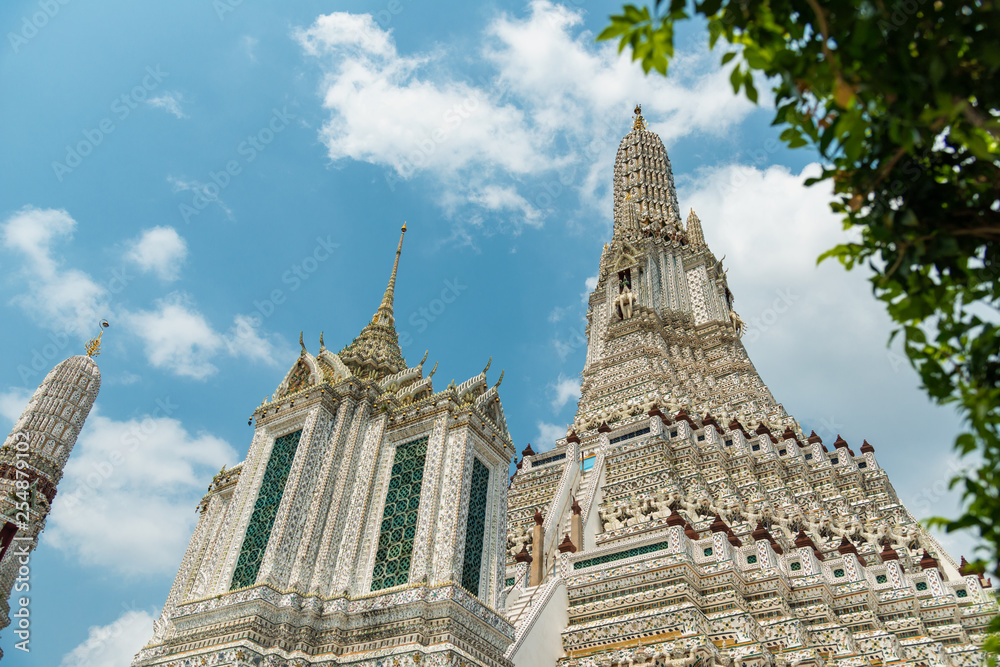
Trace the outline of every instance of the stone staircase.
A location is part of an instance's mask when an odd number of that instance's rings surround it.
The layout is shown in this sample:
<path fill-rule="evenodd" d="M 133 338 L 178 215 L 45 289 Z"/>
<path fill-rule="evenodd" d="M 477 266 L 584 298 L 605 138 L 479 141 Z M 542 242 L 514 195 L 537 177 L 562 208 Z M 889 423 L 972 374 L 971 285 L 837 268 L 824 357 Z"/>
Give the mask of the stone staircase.
<path fill-rule="evenodd" d="M 594 470 L 592 469 L 582 473 L 580 477 L 579 487 L 574 495 L 577 501 L 582 505 L 589 492 L 594 479 Z M 561 543 L 565 535 L 571 533 L 572 510 L 566 512 L 561 521 L 558 535 L 555 544 Z"/>
<path fill-rule="evenodd" d="M 535 586 L 526 588 L 516 602 L 510 608 L 505 611 L 509 622 L 516 628 L 521 620 L 526 616 L 533 603 L 533 598 L 535 598 L 542 586 Z"/>

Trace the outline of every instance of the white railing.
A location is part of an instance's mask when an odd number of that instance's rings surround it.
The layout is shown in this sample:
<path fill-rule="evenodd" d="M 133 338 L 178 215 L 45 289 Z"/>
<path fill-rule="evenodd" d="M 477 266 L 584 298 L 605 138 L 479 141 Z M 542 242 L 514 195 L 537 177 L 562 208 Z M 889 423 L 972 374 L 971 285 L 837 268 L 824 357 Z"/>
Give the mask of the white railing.
<path fill-rule="evenodd" d="M 505 653 L 506 659 L 511 659 L 520 647 L 558 586 L 565 582 L 561 576 L 555 576 L 543 585 L 538 586 L 532 593 L 527 604 L 520 612 L 517 619 L 510 620 L 516 625 L 514 642 L 510 645 Z"/>

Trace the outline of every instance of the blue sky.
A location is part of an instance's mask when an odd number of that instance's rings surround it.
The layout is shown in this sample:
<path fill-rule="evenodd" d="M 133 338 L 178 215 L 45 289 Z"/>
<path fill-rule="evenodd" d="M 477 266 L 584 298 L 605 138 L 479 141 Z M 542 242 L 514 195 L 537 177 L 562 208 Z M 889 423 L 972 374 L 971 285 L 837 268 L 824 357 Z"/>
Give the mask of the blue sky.
<path fill-rule="evenodd" d="M 904 360 L 885 344 L 890 328 L 863 275 L 815 263 L 816 255 L 844 238 L 838 222 L 827 210 L 828 190 L 801 186 L 816 156 L 779 147 L 768 109 L 736 99 L 697 25 L 678 36 L 678 59 L 669 79 L 649 77 L 594 38 L 617 3 L 485 3 L 345 2 L 252 3 L 227 0 L 156 3 L 37 1 L 0 4 L 0 300 L 4 354 L 0 362 L 0 419 L 8 429 L 49 367 L 82 349 L 102 317 L 111 321 L 99 362 L 104 380 L 100 396 L 74 451 L 31 568 L 31 653 L 17 651 L 9 628 L 0 638 L 9 665 L 123 666 L 148 637 L 196 520 L 195 506 L 217 469 L 243 459 L 252 436 L 245 420 L 295 362 L 299 330 L 314 353 L 322 330 L 328 346 L 339 351 L 371 317 L 385 288 L 401 223 L 408 224 L 396 293 L 396 321 L 407 360 L 415 364 L 427 349 L 441 385 L 477 374 L 492 355 L 491 377 L 506 369 L 501 393 L 515 445 L 546 449 L 573 418 L 583 360 L 585 299 L 611 228 L 610 190 L 614 153 L 638 101 L 671 155 L 682 209 L 696 208 L 716 256 L 725 255 L 737 310 L 752 327 L 744 340 L 763 379 L 790 413 L 829 442 L 840 432 L 855 449 L 867 437 L 903 499 L 917 516 L 954 510 L 955 498 L 944 491 L 958 421 L 951 412 L 929 406 Z M 971 543 L 949 536 L 956 559 Z"/>

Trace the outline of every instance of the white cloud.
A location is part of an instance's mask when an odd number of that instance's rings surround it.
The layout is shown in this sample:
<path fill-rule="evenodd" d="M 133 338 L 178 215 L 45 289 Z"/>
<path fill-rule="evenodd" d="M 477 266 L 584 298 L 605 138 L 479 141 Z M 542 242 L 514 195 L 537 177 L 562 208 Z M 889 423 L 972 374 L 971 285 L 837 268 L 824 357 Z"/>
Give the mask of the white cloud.
<path fill-rule="evenodd" d="M 140 375 L 126 371 L 124 371 L 116 375 L 102 378 L 102 382 L 108 384 L 131 385 L 141 381 L 142 377 Z"/>
<path fill-rule="evenodd" d="M 212 327 L 203 315 L 190 304 L 188 298 L 179 293 L 175 293 L 157 302 L 155 310 L 132 313 L 127 316 L 128 326 L 144 341 L 147 358 L 154 367 L 167 369 L 178 375 L 202 380 L 216 372 L 217 368 L 210 361 L 225 346 L 222 338 Z"/>
<path fill-rule="evenodd" d="M 188 117 L 180 107 L 184 100 L 183 96 L 180 92 L 166 91 L 158 95 L 147 99 L 146 102 L 150 107 L 162 109 L 180 119 Z"/>
<path fill-rule="evenodd" d="M 89 626 L 87 639 L 76 647 L 62 658 L 60 667 L 124 667 L 131 664 L 132 658 L 152 636 L 154 617 L 147 611 L 128 610 L 111 624 L 103 626 Z"/>
<path fill-rule="evenodd" d="M 555 441 L 566 436 L 566 426 L 562 426 L 541 421 L 537 421 L 537 426 L 538 432 L 532 447 L 535 452 L 541 452 L 550 450 L 555 445 Z"/>
<path fill-rule="evenodd" d="M 223 466 L 237 462 L 237 453 L 227 442 L 207 433 L 190 434 L 174 416 L 186 406 L 163 396 L 148 414 L 121 422 L 104 416 L 96 406 L 87 420 L 65 469 L 43 539 L 53 546 L 77 558 L 80 562 L 130 576 L 173 573 L 181 558 L 197 518 L 194 508 L 211 476 Z"/>
<path fill-rule="evenodd" d="M 155 272 L 162 280 L 171 281 L 178 278 L 181 265 L 185 259 L 188 251 L 186 242 L 173 227 L 165 226 L 158 226 L 146 230 L 136 239 L 130 242 L 125 258 L 136 265 L 142 272 Z"/>
<path fill-rule="evenodd" d="M 581 383 L 579 378 L 570 378 L 560 375 L 556 383 L 549 386 L 554 390 L 555 397 L 552 401 L 552 406 L 554 410 L 559 410 L 565 406 L 572 398 L 578 400 L 581 396 Z"/>
<path fill-rule="evenodd" d="M 256 63 L 257 61 L 255 51 L 259 41 L 257 38 L 248 35 L 242 37 L 241 42 L 246 54 L 250 61 Z"/>
<path fill-rule="evenodd" d="M 230 330 L 225 335 L 215 330 L 202 313 L 195 308 L 189 296 L 176 292 L 156 302 L 154 310 L 146 310 L 125 314 L 126 325 L 143 340 L 148 361 L 155 367 L 165 369 L 177 375 L 202 380 L 214 374 L 218 369 L 212 362 L 219 354 L 225 353 L 232 357 L 243 358 L 272 365 L 289 355 L 285 345 L 275 337 L 262 334 L 256 321 L 246 315 L 237 315 Z"/>
<path fill-rule="evenodd" d="M 541 214 L 534 206 L 518 193 L 514 187 L 504 187 L 491 184 L 483 186 L 480 190 L 470 193 L 469 200 L 487 210 L 493 212 L 500 212 L 511 211 L 519 213 L 524 223 L 533 226 L 541 226 Z"/>
<path fill-rule="evenodd" d="M 27 404 L 33 394 L 33 390 L 14 387 L 0 394 L 0 416 L 8 421 L 11 426 L 17 421 Z"/>
<path fill-rule="evenodd" d="M 192 192 L 198 195 L 207 201 L 215 203 L 225 214 L 228 220 L 233 221 L 235 218 L 231 209 L 220 197 L 220 188 L 213 183 L 205 183 L 192 179 L 187 179 L 170 176 L 168 176 L 168 181 L 171 185 L 174 193 L 183 192 Z"/>
<path fill-rule="evenodd" d="M 43 209 L 26 206 L 1 223 L 4 247 L 20 256 L 23 261 L 20 275 L 27 285 L 27 291 L 12 300 L 43 325 L 58 330 L 84 335 L 93 333 L 97 323 L 107 312 L 108 290 L 82 271 L 64 268 L 61 259 L 55 256 L 52 246 L 58 242 L 71 240 L 77 223 L 65 210 Z"/>
<path fill-rule="evenodd" d="M 573 352 L 581 348 L 586 348 L 587 344 L 586 322 L 582 321 L 569 327 L 561 335 L 565 337 L 557 337 L 553 339 L 553 346 L 560 361 L 564 361 Z"/>
<path fill-rule="evenodd" d="M 699 215 L 708 244 L 729 270 L 728 280 L 735 297 L 734 308 L 749 326 L 744 342 L 752 348 L 764 346 L 778 353 L 787 346 L 804 346 L 816 350 L 817 343 L 850 352 L 852 336 L 844 336 L 842 331 L 815 332 L 810 340 L 793 340 L 793 327 L 837 315 L 853 334 L 872 333 L 884 323 L 881 306 L 871 298 L 863 269 L 849 274 L 833 261 L 816 266 L 816 258 L 825 250 L 846 240 L 839 218 L 828 207 L 832 196 L 829 184 L 804 187 L 805 178 L 819 174 L 819 165 L 809 165 L 798 175 L 779 165 L 762 170 L 746 165 L 733 164 L 702 171 L 683 180 L 684 208 L 692 207 Z"/>
<path fill-rule="evenodd" d="M 598 282 L 598 275 L 586 278 L 585 285 L 585 290 L 581 294 L 581 300 L 584 305 L 588 304 L 591 293 L 596 289 Z"/>
<path fill-rule="evenodd" d="M 259 325 L 253 317 L 241 314 L 236 316 L 233 324 L 224 340 L 228 354 L 235 357 L 243 357 L 253 361 L 269 364 L 277 364 L 283 358 L 291 359 L 295 353 L 277 337 L 263 335 L 259 329 Z"/>
<path fill-rule="evenodd" d="M 331 160 L 353 159 L 384 167 L 389 187 L 420 173 L 430 174 L 439 185 L 439 203 L 451 217 L 473 227 L 492 219 L 516 232 L 524 225 L 541 225 L 553 199 L 572 189 L 587 203 L 608 200 L 607 171 L 636 100 L 643 100 L 645 115 L 668 142 L 682 135 L 698 132 L 720 134 L 741 121 L 754 106 L 732 93 L 726 72 L 717 69 L 715 56 L 700 53 L 674 61 L 671 79 L 644 76 L 640 66 L 611 44 L 595 44 L 594 35 L 582 29 L 582 13 L 544 0 L 534 1 L 525 19 L 499 14 L 483 30 L 480 53 L 462 53 L 462 58 L 493 71 L 473 84 L 464 72 L 448 70 L 448 46 L 431 53 L 400 54 L 390 31 L 380 28 L 370 14 L 334 13 L 319 17 L 311 27 L 294 33 L 306 53 L 317 58 L 325 72 L 322 88 L 323 104 L 330 114 L 320 133 Z M 469 242 L 468 233 L 454 233 L 453 239 Z"/>

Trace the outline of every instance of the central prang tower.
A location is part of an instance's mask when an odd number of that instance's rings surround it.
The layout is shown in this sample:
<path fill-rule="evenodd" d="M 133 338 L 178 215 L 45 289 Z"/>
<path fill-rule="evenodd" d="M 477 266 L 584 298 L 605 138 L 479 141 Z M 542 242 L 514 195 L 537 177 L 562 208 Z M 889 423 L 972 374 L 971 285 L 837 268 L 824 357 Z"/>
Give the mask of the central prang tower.
<path fill-rule="evenodd" d="M 510 667 L 503 654 L 512 638 L 512 628 L 497 607 L 503 582 L 507 473 L 513 451 L 498 393 L 499 381 L 489 386 L 485 370 L 467 381 L 434 393 L 431 374 L 423 375 L 424 359 L 408 368 L 398 343 L 393 314 L 394 292 L 403 239 L 401 235 L 388 287 L 370 323 L 338 354 L 326 349 L 321 334 L 318 354 L 309 354 L 300 335 L 301 353 L 273 395 L 255 410 L 255 433 L 245 462 L 217 474 L 199 507 L 201 516 L 150 642 L 136 657 L 134 665 L 369 665 L 373 667 L 461 666 Z"/>
<path fill-rule="evenodd" d="M 524 450 L 509 491 L 506 608 L 516 636 L 506 655 L 518 667 L 873 667 L 884 665 L 975 667 L 987 623 L 998 611 L 987 581 L 954 562 L 901 503 L 867 440 L 856 451 L 838 436 L 830 450 L 815 433 L 806 434 L 764 386 L 741 341 L 743 329 L 722 264 L 706 245 L 699 218 L 692 212 L 681 222 L 670 164 L 659 136 L 648 130 L 638 108 L 632 129 L 621 141 L 614 167 L 614 233 L 601 254 L 598 283 L 589 298 L 587 351 L 578 410 L 565 438 Z"/>
<path fill-rule="evenodd" d="M 733 297 L 722 265 L 705 243 L 699 219 L 692 210 L 682 225 L 670 162 L 659 136 L 648 130 L 638 107 L 633 127 L 620 144 L 614 166 L 614 233 L 601 255 L 598 284 L 588 303 L 588 349 L 575 428 L 580 431 L 596 428 L 622 416 L 649 410 L 653 405 L 694 414 L 712 412 L 728 422 L 730 415 L 757 421 L 764 419 L 783 426 L 788 417 L 759 377 L 740 340 L 743 324 L 733 309 Z"/>

